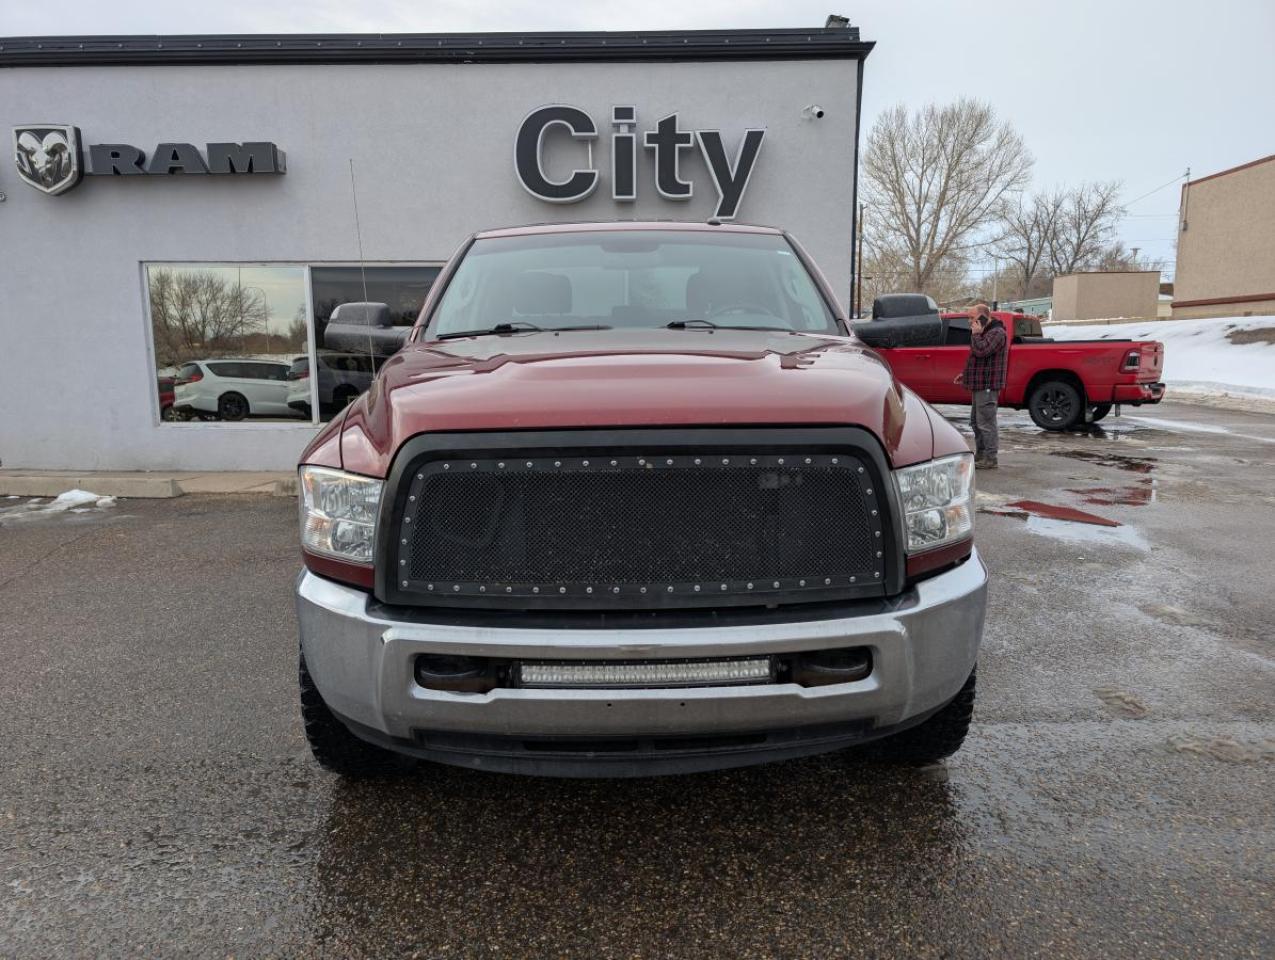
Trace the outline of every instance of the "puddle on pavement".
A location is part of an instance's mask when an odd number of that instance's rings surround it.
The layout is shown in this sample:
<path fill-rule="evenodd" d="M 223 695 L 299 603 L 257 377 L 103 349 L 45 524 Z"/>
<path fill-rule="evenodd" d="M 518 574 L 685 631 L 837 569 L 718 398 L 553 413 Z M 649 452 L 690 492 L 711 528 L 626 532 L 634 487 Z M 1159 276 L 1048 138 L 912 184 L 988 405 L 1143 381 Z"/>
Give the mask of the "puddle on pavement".
<path fill-rule="evenodd" d="M 1229 434 L 1233 431 L 1219 425 L 1196 423 L 1182 421 L 1141 416 L 1130 416 L 1130 420 L 1138 424 L 1144 424 L 1154 429 L 1159 429 L 1174 432 L 1191 432 L 1221 434 Z"/>
<path fill-rule="evenodd" d="M 1054 456 L 1065 457 L 1084 461 L 1102 466 L 1112 467 L 1126 471 L 1147 474 L 1153 472 L 1158 462 L 1158 458 L 1146 457 L 1137 457 L 1112 453 L 1081 450 L 1059 450 L 1049 452 Z"/>
<path fill-rule="evenodd" d="M 1168 604 L 1148 603 L 1137 606 L 1140 612 L 1164 623 L 1177 626 L 1200 627 L 1209 627 L 1213 625 L 1213 620 L 1186 609 Z"/>
<path fill-rule="evenodd" d="M 1126 525 L 1111 527 L 1083 524 L 1031 515 L 1025 518 L 1025 529 L 1031 533 L 1075 544 L 1124 546 L 1148 553 L 1150 548 L 1145 538 L 1133 527 Z"/>
<path fill-rule="evenodd" d="M 979 513 L 996 516 L 1008 517 L 1013 519 L 1026 520 L 1029 516 L 1026 511 L 1005 509 L 1003 508 L 983 508 L 978 510 Z"/>
<path fill-rule="evenodd" d="M 1093 689 L 1094 694 L 1107 706 L 1124 717 L 1138 719 L 1145 717 L 1150 713 L 1150 708 L 1133 694 L 1112 686 L 1104 686 Z"/>
<path fill-rule="evenodd" d="M 1169 747 L 1178 752 L 1187 753 L 1233 763 L 1257 762 L 1263 760 L 1275 759 L 1275 739 L 1269 738 L 1248 742 L 1242 741 L 1226 736 L 1209 736 L 1184 733 L 1171 736 L 1168 741 Z"/>
<path fill-rule="evenodd" d="M 1086 504 L 1105 506 L 1144 506 L 1155 502 L 1155 481 L 1149 477 L 1141 479 L 1131 486 L 1100 486 L 1080 488 L 1068 488 L 1067 492 L 1080 495 Z"/>
<path fill-rule="evenodd" d="M 1024 521 L 1027 532 L 1071 543 L 1122 546 L 1148 553 L 1150 548 L 1144 536 L 1134 527 L 1078 510 L 1027 501 L 1016 501 L 1011 503 L 977 508 L 977 513 L 1014 519 Z M 1029 506 L 1046 508 L 1054 516 L 1043 516 L 1022 507 Z"/>
<path fill-rule="evenodd" d="M 1121 527 L 1122 523 L 1092 513 L 1074 508 L 1031 500 L 1010 501 L 1006 506 L 1010 510 L 1022 511 L 1033 516 L 1062 521 L 1106 527 Z"/>

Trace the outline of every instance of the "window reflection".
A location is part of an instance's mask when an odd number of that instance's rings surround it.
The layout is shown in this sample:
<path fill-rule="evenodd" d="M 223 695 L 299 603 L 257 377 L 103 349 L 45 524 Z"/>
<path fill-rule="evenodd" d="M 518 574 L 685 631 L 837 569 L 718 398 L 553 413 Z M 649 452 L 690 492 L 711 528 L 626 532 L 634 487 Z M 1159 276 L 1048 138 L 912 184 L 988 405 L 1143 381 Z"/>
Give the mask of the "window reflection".
<path fill-rule="evenodd" d="M 392 321 L 395 326 L 411 326 L 416 320 L 430 287 L 440 272 L 439 267 L 378 265 L 374 266 L 312 266 L 311 271 L 312 294 L 315 322 L 318 370 L 315 377 L 307 361 L 293 366 L 295 375 L 314 378 L 321 420 L 328 421 L 371 385 L 374 375 L 385 358 L 370 353 L 353 353 L 326 349 L 324 335 L 332 311 L 341 303 L 369 301 L 389 304 Z"/>
<path fill-rule="evenodd" d="M 308 417 L 308 413 L 289 404 L 289 371 L 295 358 L 306 356 L 308 330 L 303 267 L 184 264 L 154 264 L 147 266 L 147 283 L 162 419 L 169 420 L 241 421 L 251 419 L 297 420 Z"/>
<path fill-rule="evenodd" d="M 312 369 L 305 266 L 158 263 L 145 266 L 160 413 L 163 422 L 194 420 L 229 422 L 267 420 L 299 422 L 332 419 L 370 385 L 384 357 L 325 348 L 323 335 L 332 311 L 341 303 L 367 301 L 388 303 L 394 325 L 412 325 L 440 268 L 424 266 L 314 266 L 310 268 L 316 349 Z"/>

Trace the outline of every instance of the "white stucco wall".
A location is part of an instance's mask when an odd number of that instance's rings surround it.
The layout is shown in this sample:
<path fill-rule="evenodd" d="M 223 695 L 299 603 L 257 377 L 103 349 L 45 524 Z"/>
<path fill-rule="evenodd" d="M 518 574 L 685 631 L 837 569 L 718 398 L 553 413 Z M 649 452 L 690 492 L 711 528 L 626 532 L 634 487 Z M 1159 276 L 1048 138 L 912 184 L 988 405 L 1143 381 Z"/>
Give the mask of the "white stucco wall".
<path fill-rule="evenodd" d="M 0 72 L 0 130 L 31 122 L 75 124 L 85 144 L 123 142 L 151 151 L 157 142 L 274 141 L 287 155 L 287 174 L 280 177 L 90 177 L 62 196 L 48 197 L 19 181 L 6 145 L 0 186 L 0 321 L 4 328 L 4 402 L 0 409 L 0 460 L 3 466 L 92 469 L 288 469 L 317 428 L 305 423 L 159 423 L 140 264 L 150 261 L 239 262 L 348 262 L 357 258 L 347 160 L 356 161 L 365 257 L 370 261 L 442 261 L 475 229 L 546 220 L 637 218 L 705 219 L 712 214 L 717 196 L 698 152 L 685 154 L 682 175 L 694 181 L 695 198 L 682 204 L 658 197 L 649 152 L 640 150 L 637 203 L 612 202 L 608 180 L 584 203 L 551 206 L 528 195 L 515 179 L 512 158 L 515 133 L 529 109 L 562 102 L 585 109 L 600 127 L 593 163 L 609 178 L 610 107 L 636 104 L 639 133 L 676 110 L 682 129 L 720 129 L 731 158 L 745 127 L 766 127 L 767 133 L 738 220 L 786 226 L 808 247 L 845 303 L 850 284 L 857 65 L 853 60 L 765 62 L 11 68 Z M 801 109 L 814 102 L 827 110 L 823 120 L 803 119 Z M 555 145 L 578 161 L 584 150 L 561 139 Z M 550 157 L 551 170 L 567 170 L 566 153 Z"/>

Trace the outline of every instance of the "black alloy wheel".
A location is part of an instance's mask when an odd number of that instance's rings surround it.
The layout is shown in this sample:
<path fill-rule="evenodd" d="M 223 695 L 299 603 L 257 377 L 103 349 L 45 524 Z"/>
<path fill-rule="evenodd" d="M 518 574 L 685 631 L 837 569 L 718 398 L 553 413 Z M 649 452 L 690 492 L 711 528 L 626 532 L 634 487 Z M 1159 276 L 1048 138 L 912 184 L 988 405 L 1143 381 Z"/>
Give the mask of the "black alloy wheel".
<path fill-rule="evenodd" d="M 1039 384 L 1032 392 L 1028 406 L 1030 415 L 1034 423 L 1040 428 L 1051 431 L 1064 431 L 1070 429 L 1081 420 L 1083 409 L 1080 393 L 1072 384 L 1061 380 L 1051 380 Z"/>
<path fill-rule="evenodd" d="M 242 395 L 235 393 L 228 393 L 221 396 L 218 401 L 218 412 L 220 419 L 230 421 L 238 421 L 244 419 L 249 414 L 249 405 L 246 399 Z"/>

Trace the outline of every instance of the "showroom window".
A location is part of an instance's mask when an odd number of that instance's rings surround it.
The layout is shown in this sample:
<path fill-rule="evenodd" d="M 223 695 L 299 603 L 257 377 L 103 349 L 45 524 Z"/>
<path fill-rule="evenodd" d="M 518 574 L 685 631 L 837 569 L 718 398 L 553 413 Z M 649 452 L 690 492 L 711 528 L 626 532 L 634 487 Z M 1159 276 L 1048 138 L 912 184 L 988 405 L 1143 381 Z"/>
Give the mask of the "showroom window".
<path fill-rule="evenodd" d="M 144 266 L 160 415 L 163 421 L 314 423 L 329 420 L 368 387 L 385 357 L 324 347 L 324 335 L 331 313 L 339 303 L 367 300 L 389 304 L 393 324 L 411 326 L 440 267 L 420 265 L 299 265 L 154 263 Z"/>

